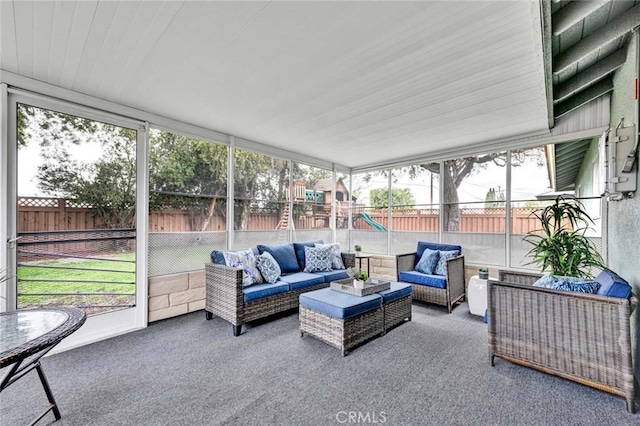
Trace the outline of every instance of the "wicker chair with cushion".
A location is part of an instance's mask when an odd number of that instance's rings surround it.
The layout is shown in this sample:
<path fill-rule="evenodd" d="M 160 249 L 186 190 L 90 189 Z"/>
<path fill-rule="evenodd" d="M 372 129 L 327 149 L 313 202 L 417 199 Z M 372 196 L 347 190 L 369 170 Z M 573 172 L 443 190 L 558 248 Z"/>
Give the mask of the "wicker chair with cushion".
<path fill-rule="evenodd" d="M 464 260 L 461 246 L 419 241 L 417 245 L 416 252 L 396 255 L 396 262 L 398 282 L 412 284 L 413 300 L 417 300 L 446 306 L 450 314 L 455 304 L 463 300 L 465 295 Z M 433 254 L 423 269 L 421 262 L 425 262 L 427 254 Z"/>
<path fill-rule="evenodd" d="M 497 357 L 621 396 L 625 398 L 628 412 L 635 412 L 634 401 L 635 394 L 630 331 L 630 314 L 638 303 L 627 283 L 611 271 L 603 271 L 595 280 L 600 286 L 597 295 L 532 286 L 543 275 L 508 271 L 499 271 L 499 281 L 488 281 L 488 322 L 490 363 Z"/>

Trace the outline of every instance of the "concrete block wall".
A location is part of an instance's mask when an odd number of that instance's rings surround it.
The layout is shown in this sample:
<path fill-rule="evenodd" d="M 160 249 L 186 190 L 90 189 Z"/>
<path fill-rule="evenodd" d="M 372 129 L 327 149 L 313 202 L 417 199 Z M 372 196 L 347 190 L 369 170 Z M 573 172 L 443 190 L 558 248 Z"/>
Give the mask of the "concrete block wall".
<path fill-rule="evenodd" d="M 384 278 L 393 280 L 397 280 L 396 267 L 396 260 L 395 256 L 373 255 L 369 258 L 369 268 L 371 276 L 377 278 Z M 366 264 L 367 260 L 363 259 L 362 262 L 362 270 L 366 272 Z M 356 260 L 356 267 L 358 265 L 359 260 Z"/>
<path fill-rule="evenodd" d="M 204 309 L 205 305 L 205 271 L 199 271 L 153 277 L 149 278 L 148 321 L 152 322 Z"/>

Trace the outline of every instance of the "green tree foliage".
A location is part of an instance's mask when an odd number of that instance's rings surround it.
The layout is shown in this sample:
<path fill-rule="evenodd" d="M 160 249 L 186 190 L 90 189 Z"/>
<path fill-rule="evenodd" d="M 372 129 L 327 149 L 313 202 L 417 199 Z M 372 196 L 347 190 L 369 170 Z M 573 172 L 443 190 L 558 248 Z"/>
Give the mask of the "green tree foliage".
<path fill-rule="evenodd" d="M 490 188 L 486 195 L 485 200 L 485 208 L 496 208 L 503 207 L 505 199 L 504 191 L 499 188 L 497 193 L 494 188 Z"/>
<path fill-rule="evenodd" d="M 188 212 L 192 230 L 206 230 L 214 214 L 226 215 L 226 204 L 219 201 L 226 199 L 227 167 L 227 147 L 173 133 L 155 130 L 150 133 L 149 178 L 150 183 L 149 204 L 150 211 L 169 208 L 184 210 Z"/>
<path fill-rule="evenodd" d="M 410 190 L 405 188 L 392 188 L 391 196 L 392 198 L 392 206 L 399 206 L 408 208 L 412 208 L 415 204 L 415 199 Z M 379 188 L 370 190 L 370 206 L 379 209 L 388 207 L 388 190 L 385 188 Z"/>
<path fill-rule="evenodd" d="M 490 164 L 494 164 L 501 167 L 505 167 L 507 158 L 505 152 L 500 152 L 474 156 L 458 158 L 453 160 L 445 161 L 444 166 L 445 172 L 440 181 L 443 186 L 443 192 L 445 203 L 442 207 L 442 213 L 444 217 L 445 230 L 449 231 L 458 231 L 460 223 L 460 212 L 459 205 L 458 188 L 466 178 L 484 169 Z M 541 165 L 543 161 L 543 155 L 542 148 L 538 149 L 518 150 L 512 151 L 512 167 L 517 167 L 524 163 L 527 159 L 534 159 Z M 425 163 L 411 168 L 411 173 L 416 175 L 422 171 L 428 171 L 436 174 L 440 174 L 440 163 Z"/>
<path fill-rule="evenodd" d="M 135 189 L 136 181 L 135 158 L 135 132 L 128 129 L 119 128 L 99 123 L 96 133 L 101 135 L 101 144 L 102 154 L 99 160 L 92 163 L 79 161 L 71 156 L 69 143 L 65 143 L 65 138 L 55 139 L 41 150 L 45 160 L 39 167 L 37 174 L 39 188 L 46 193 L 71 199 L 77 202 L 88 204 L 102 220 L 104 226 L 108 228 L 127 228 L 132 226 L 135 214 Z M 55 131 L 70 137 L 67 133 L 72 132 L 74 137 L 80 134 L 76 131 L 59 129 Z"/>
<path fill-rule="evenodd" d="M 577 199 L 558 196 L 553 204 L 535 211 L 531 214 L 540 221 L 541 229 L 530 232 L 522 239 L 533 246 L 528 254 L 532 259 L 529 264 L 537 264 L 543 272 L 549 270 L 556 275 L 591 278 L 594 269 L 601 269 L 606 268 L 604 262 L 593 243 L 586 237 L 586 233 L 593 221 L 584 208 L 583 204 Z"/>

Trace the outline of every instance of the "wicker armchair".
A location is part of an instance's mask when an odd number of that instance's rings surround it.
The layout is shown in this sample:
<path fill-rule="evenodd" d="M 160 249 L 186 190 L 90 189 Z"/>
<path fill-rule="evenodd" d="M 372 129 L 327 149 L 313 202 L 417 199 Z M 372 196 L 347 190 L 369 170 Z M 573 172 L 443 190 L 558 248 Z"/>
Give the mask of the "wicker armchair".
<path fill-rule="evenodd" d="M 465 293 L 464 260 L 464 255 L 459 256 L 447 260 L 447 267 L 446 288 L 439 288 L 411 283 L 413 291 L 413 300 L 417 300 L 430 303 L 446 306 L 450 314 L 453 307 L 456 303 L 464 300 Z M 396 263 L 398 278 L 400 282 L 399 276 L 402 271 L 413 271 L 416 263 L 416 252 L 396 255 Z"/>
<path fill-rule="evenodd" d="M 626 299 L 535 287 L 531 285 L 542 275 L 507 271 L 499 271 L 499 281 L 489 281 L 488 289 L 489 353 L 491 366 L 497 357 L 624 397 L 629 412 L 635 412 L 634 401 L 635 393 L 631 349 L 630 324 L 630 314 L 637 304 L 636 298 Z"/>
<path fill-rule="evenodd" d="M 299 307 L 299 297 L 302 293 L 328 287 L 330 283 L 324 283 L 262 298 L 246 302 L 244 300 L 242 280 L 242 270 L 212 263 L 205 263 L 206 283 L 206 294 L 205 309 L 206 319 L 211 320 L 214 315 L 232 323 L 234 336 L 240 335 L 242 324 L 273 315 L 277 313 L 293 309 Z M 346 268 L 355 266 L 355 253 L 342 253 L 342 258 Z"/>

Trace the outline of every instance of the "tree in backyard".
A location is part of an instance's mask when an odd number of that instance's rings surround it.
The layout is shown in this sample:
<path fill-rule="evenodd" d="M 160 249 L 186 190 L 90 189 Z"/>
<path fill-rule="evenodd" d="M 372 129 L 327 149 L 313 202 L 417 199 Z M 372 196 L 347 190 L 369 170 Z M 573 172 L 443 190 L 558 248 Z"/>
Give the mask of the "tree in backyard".
<path fill-rule="evenodd" d="M 496 192 L 495 188 L 490 188 L 485 197 L 485 208 L 498 208 L 503 206 L 505 199 L 504 191 L 498 186 L 498 191 Z"/>
<path fill-rule="evenodd" d="M 280 214 L 284 204 L 288 183 L 288 162 L 283 160 L 258 153 L 242 150 L 235 150 L 234 155 L 235 168 L 234 181 L 235 214 L 234 223 L 235 229 L 248 229 L 249 217 L 252 210 Z"/>
<path fill-rule="evenodd" d="M 70 154 L 70 146 L 58 140 L 44 146 L 41 151 L 45 161 L 39 166 L 37 171 L 38 187 L 47 194 L 71 199 L 78 203 L 89 205 L 101 219 L 103 225 L 108 228 L 132 228 L 135 215 L 136 168 L 135 153 L 135 132 L 129 129 L 117 128 L 99 123 L 98 133 L 102 134 L 102 156 L 95 162 L 82 162 Z"/>
<path fill-rule="evenodd" d="M 444 217 L 445 231 L 458 231 L 460 223 L 460 214 L 458 189 L 464 180 L 485 169 L 490 163 L 500 167 L 505 167 L 507 161 L 506 152 L 501 152 L 467 157 L 444 161 L 444 168 L 445 172 L 440 181 L 443 186 L 443 194 L 442 213 Z M 512 150 L 512 167 L 518 167 L 528 160 L 536 161 L 539 165 L 543 164 L 543 148 L 532 148 L 534 149 Z M 424 171 L 440 174 L 440 163 L 424 163 L 411 168 L 410 172 L 415 176 Z"/>
<path fill-rule="evenodd" d="M 215 214 L 226 217 L 226 205 L 219 200 L 226 199 L 227 183 L 227 147 L 169 132 L 152 130 L 150 134 L 149 167 L 150 190 L 149 195 L 149 210 L 158 210 L 170 208 L 183 210 L 188 213 L 192 231 L 205 231 Z"/>
<path fill-rule="evenodd" d="M 415 198 L 409 189 L 405 188 L 392 188 L 391 194 L 393 206 L 399 206 L 412 209 L 415 204 Z M 373 208 L 379 209 L 388 207 L 388 188 L 377 188 L 370 190 L 370 206 Z"/>

